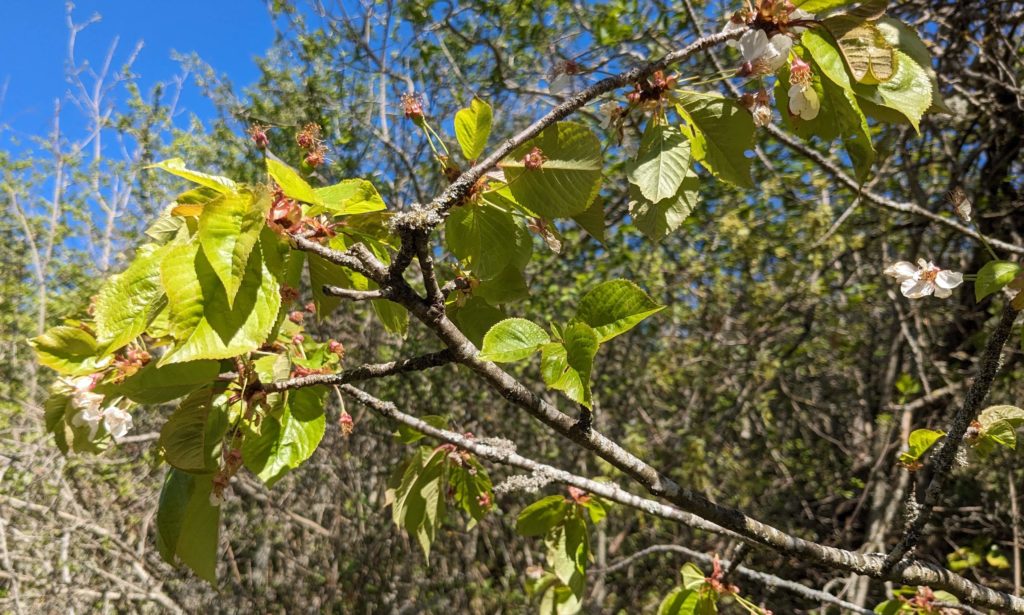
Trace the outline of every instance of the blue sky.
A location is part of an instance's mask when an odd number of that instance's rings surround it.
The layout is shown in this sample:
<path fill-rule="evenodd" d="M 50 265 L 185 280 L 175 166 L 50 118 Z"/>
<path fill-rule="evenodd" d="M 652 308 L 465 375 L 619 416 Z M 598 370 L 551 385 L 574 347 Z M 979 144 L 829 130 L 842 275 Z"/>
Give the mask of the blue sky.
<path fill-rule="evenodd" d="M 178 64 L 171 59 L 172 52 L 196 52 L 219 73 L 226 73 L 237 87 L 248 84 L 258 75 L 252 58 L 262 55 L 271 45 L 274 35 L 272 22 L 263 3 L 258 0 L 80 0 L 74 7 L 75 22 L 83 22 L 96 12 L 103 18 L 79 35 L 75 54 L 80 59 L 88 59 L 95 65 L 101 63 L 115 37 L 121 37 L 113 66 L 120 66 L 139 40 L 145 45 L 133 67 L 145 92 L 155 82 L 168 80 L 178 72 Z M 6 125 L 7 138 L 44 134 L 50 126 L 54 101 L 69 91 L 64 72 L 68 36 L 64 0 L 4 0 L 0 42 L 0 95 L 7 89 L 0 108 L 0 126 Z M 193 86 L 183 93 L 181 106 L 202 116 L 211 110 Z M 72 132 L 77 126 L 78 112 L 69 108 L 62 120 Z"/>

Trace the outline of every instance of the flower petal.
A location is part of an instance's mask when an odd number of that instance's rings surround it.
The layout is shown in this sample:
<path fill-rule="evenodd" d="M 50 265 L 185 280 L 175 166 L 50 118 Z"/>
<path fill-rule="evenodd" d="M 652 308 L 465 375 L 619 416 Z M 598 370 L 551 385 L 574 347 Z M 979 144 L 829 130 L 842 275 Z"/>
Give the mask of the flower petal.
<path fill-rule="evenodd" d="M 952 290 L 936 286 L 934 290 L 934 296 L 937 298 L 947 298 L 952 295 Z"/>
<path fill-rule="evenodd" d="M 913 299 L 921 298 L 932 294 L 935 289 L 934 285 L 930 282 L 911 279 L 907 279 L 902 282 L 901 287 L 901 292 L 905 297 Z"/>
<path fill-rule="evenodd" d="M 918 270 L 912 263 L 905 261 L 899 261 L 886 268 L 883 273 L 892 277 L 904 279 L 911 278 L 916 275 Z"/>
<path fill-rule="evenodd" d="M 943 289 L 952 289 L 960 286 L 963 282 L 963 273 L 946 270 L 943 270 L 936 275 L 935 282 L 936 286 Z"/>

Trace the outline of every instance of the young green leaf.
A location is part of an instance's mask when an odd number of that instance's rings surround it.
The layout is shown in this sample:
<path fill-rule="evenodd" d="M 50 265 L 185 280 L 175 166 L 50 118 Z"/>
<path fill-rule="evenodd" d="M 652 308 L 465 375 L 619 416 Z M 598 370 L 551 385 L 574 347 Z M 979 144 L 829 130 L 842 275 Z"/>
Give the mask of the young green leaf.
<path fill-rule="evenodd" d="M 655 203 L 675 196 L 684 180 L 690 173 L 690 162 L 691 152 L 689 142 L 678 127 L 658 124 L 651 121 L 645 130 L 635 159 L 627 164 L 627 176 L 629 180 L 648 201 Z"/>
<path fill-rule="evenodd" d="M 213 392 L 207 388 L 191 393 L 170 416 L 161 429 L 159 443 L 164 452 L 164 457 L 168 464 L 180 470 L 195 473 L 203 473 L 216 471 L 218 465 L 221 440 L 227 428 L 227 417 L 222 405 L 215 405 Z"/>
<path fill-rule="evenodd" d="M 745 152 L 753 147 L 754 126 L 751 114 L 739 104 L 716 93 L 706 93 L 679 89 L 676 93 L 676 110 L 686 123 L 682 131 L 690 141 L 693 158 L 703 164 L 716 177 L 741 187 L 752 188 L 753 184 L 750 175 L 751 159 L 746 157 Z"/>
<path fill-rule="evenodd" d="M 498 362 L 513 362 L 523 360 L 531 355 L 542 346 L 550 341 L 548 334 L 541 327 L 530 321 L 520 318 L 510 318 L 497 323 L 484 335 L 482 348 L 479 357 L 483 360 Z"/>
<path fill-rule="evenodd" d="M 522 536 L 541 536 L 546 534 L 553 528 L 562 523 L 563 518 L 570 510 L 570 506 L 562 495 L 551 495 L 533 503 L 521 511 L 516 521 L 516 531 Z"/>
<path fill-rule="evenodd" d="M 899 459 L 900 462 L 908 465 L 918 461 L 935 443 L 935 442 L 946 434 L 944 432 L 927 429 L 919 429 L 912 431 L 908 439 L 908 450 L 900 454 Z"/>
<path fill-rule="evenodd" d="M 212 584 L 216 584 L 216 572 L 220 508 L 211 505 L 209 501 L 212 484 L 212 474 L 195 475 L 171 468 L 168 472 L 160 495 L 157 517 L 157 547 L 164 560 L 173 565 L 178 558 L 199 576 Z"/>
<path fill-rule="evenodd" d="M 170 328 L 176 340 L 175 347 L 161 359 L 160 365 L 203 359 L 229 358 L 258 349 L 267 339 L 276 322 L 281 300 L 278 282 L 267 268 L 259 246 L 252 250 L 246 270 L 233 305 L 229 305 L 224 288 L 198 243 L 173 245 L 161 263 L 161 278 L 168 297 L 170 312 Z"/>
<path fill-rule="evenodd" d="M 544 218 L 551 219 L 572 217 L 585 211 L 595 199 L 600 188 L 602 176 L 602 150 L 600 142 L 590 129 L 583 125 L 570 122 L 560 122 L 547 128 L 538 136 L 517 148 L 498 165 L 504 170 L 509 187 L 517 202 Z M 527 156 L 535 153 L 543 159 L 536 168 L 529 168 L 526 164 Z"/>
<path fill-rule="evenodd" d="M 278 159 L 267 157 L 266 162 L 267 171 L 286 196 L 300 202 L 323 206 L 321 199 L 311 186 L 295 170 Z"/>
<path fill-rule="evenodd" d="M 186 168 L 184 160 L 180 158 L 172 158 L 148 166 L 145 168 L 158 168 L 177 176 L 181 177 L 195 183 L 214 190 L 220 193 L 228 193 L 236 191 L 239 186 L 232 180 L 225 177 L 212 175 L 191 170 Z"/>
<path fill-rule="evenodd" d="M 94 306 L 94 316 L 99 345 L 107 352 L 114 352 L 141 335 L 159 310 L 166 302 L 160 280 L 160 264 L 167 247 L 148 244 L 139 248 L 133 261 L 125 271 L 109 278 L 99 291 Z"/>
<path fill-rule="evenodd" d="M 660 241 L 679 228 L 697 205 L 699 197 L 699 178 L 694 174 L 690 174 L 682 182 L 676 194 L 657 203 L 647 200 L 632 184 L 629 188 L 630 201 L 629 210 L 634 225 L 649 239 L 656 242 Z"/>
<path fill-rule="evenodd" d="M 347 179 L 331 186 L 313 189 L 320 205 L 315 205 L 308 210 L 308 215 L 317 215 L 321 213 L 328 213 L 334 216 L 345 216 L 386 210 L 386 205 L 376 189 L 371 182 L 361 179 Z"/>
<path fill-rule="evenodd" d="M 476 159 L 482 154 L 491 131 L 492 121 L 492 109 L 488 103 L 478 98 L 474 97 L 469 107 L 459 110 L 455 117 L 455 133 L 465 158 L 471 161 Z"/>
<path fill-rule="evenodd" d="M 205 205 L 199 217 L 198 230 L 199 240 L 208 261 L 224 286 L 229 307 L 233 306 L 234 300 L 247 268 L 250 253 L 259 239 L 270 205 L 270 197 L 266 192 L 255 193 L 247 190 L 225 194 Z"/>
<path fill-rule="evenodd" d="M 102 384 L 97 387 L 97 392 L 114 396 L 123 396 L 136 403 L 143 404 L 156 404 L 168 402 L 185 396 L 204 385 L 212 383 L 220 372 L 220 362 L 212 360 L 198 360 L 184 363 L 177 363 L 159 367 L 156 361 L 152 361 L 119 384 Z"/>
<path fill-rule="evenodd" d="M 996 422 L 1000 421 L 1004 421 L 1011 425 L 1014 429 L 1024 425 L 1024 409 L 1009 405 L 995 405 L 984 409 L 977 418 L 983 429 L 986 429 Z"/>
<path fill-rule="evenodd" d="M 637 285 L 627 280 L 618 279 L 604 282 L 588 291 L 581 299 L 577 307 L 576 319 L 585 323 L 594 329 L 601 344 L 631 329 L 644 319 L 662 310 L 665 306 L 660 306 Z"/>
<path fill-rule="evenodd" d="M 975 284 L 975 291 L 976 301 L 980 302 L 984 298 L 1000 290 L 1007 284 L 1014 279 L 1021 268 L 1017 263 L 1006 261 L 989 261 L 979 270 Z"/>
<path fill-rule="evenodd" d="M 584 322 L 572 321 L 563 332 L 563 339 L 561 343 L 546 344 L 541 347 L 542 353 L 541 371 L 544 381 L 550 388 L 564 392 L 569 399 L 588 408 L 592 407 L 592 392 L 590 384 L 590 377 L 594 359 L 600 343 L 596 331 Z"/>
<path fill-rule="evenodd" d="M 1007 421 L 1003 420 L 998 420 L 989 424 L 989 426 L 982 430 L 981 437 L 990 440 L 996 444 L 1012 450 L 1016 448 L 1016 435 L 1014 426 Z"/>
<path fill-rule="evenodd" d="M 50 328 L 40 336 L 28 340 L 29 345 L 34 349 L 39 363 L 65 375 L 82 375 L 94 373 L 110 364 L 112 357 L 103 352 L 93 335 L 81 328 L 63 325 Z"/>
<path fill-rule="evenodd" d="M 277 417 L 266 416 L 260 424 L 260 432 L 246 437 L 242 451 L 246 467 L 264 481 L 269 489 L 286 474 L 301 465 L 315 452 L 325 432 L 326 422 L 323 407 L 328 388 L 321 386 L 289 390 L 281 415 Z"/>
<path fill-rule="evenodd" d="M 447 244 L 453 255 L 461 260 L 466 261 L 480 279 L 487 279 L 498 275 L 512 262 L 516 246 L 515 242 L 509 241 L 518 233 L 517 224 L 511 214 L 485 203 L 463 205 L 452 210 L 445 223 L 445 236 Z"/>

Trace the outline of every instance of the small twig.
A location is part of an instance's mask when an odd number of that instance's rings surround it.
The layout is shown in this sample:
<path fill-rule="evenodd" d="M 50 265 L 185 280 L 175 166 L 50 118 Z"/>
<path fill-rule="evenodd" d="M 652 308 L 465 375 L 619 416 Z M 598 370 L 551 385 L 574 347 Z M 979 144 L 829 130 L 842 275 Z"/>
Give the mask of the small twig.
<path fill-rule="evenodd" d="M 322 289 L 325 295 L 339 297 L 353 301 L 363 301 L 377 299 L 386 298 L 386 293 L 379 289 L 366 291 L 349 289 L 328 285 L 324 285 Z"/>
<path fill-rule="evenodd" d="M 398 361 L 376 364 L 366 364 L 353 368 L 347 369 L 335 374 L 316 374 L 275 382 L 261 384 L 260 389 L 266 392 L 275 392 L 319 385 L 339 385 L 348 383 L 373 379 L 415 371 L 421 371 L 453 362 L 453 357 L 451 351 L 447 350 L 440 351 Z"/>

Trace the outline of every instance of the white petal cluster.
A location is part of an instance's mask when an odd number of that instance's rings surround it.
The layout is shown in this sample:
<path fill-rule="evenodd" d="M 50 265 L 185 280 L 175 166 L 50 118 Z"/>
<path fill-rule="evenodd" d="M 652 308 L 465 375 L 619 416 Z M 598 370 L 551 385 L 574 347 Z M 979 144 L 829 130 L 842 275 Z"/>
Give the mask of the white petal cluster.
<path fill-rule="evenodd" d="M 753 67 L 752 74 L 759 75 L 774 73 L 785 63 L 791 50 L 793 42 L 789 36 L 782 34 L 774 34 L 770 40 L 764 30 L 748 30 L 739 38 L 738 45 L 743 61 Z"/>
<path fill-rule="evenodd" d="M 91 391 L 95 385 L 95 379 L 89 375 L 71 379 L 62 378 L 60 382 L 70 390 L 72 407 L 77 410 L 72 419 L 72 425 L 79 427 L 88 427 L 90 439 L 94 438 L 101 422 L 107 431 L 117 440 L 125 436 L 132 427 L 132 416 L 124 410 L 115 406 L 102 407 L 104 396 Z"/>
<path fill-rule="evenodd" d="M 885 274 L 895 278 L 900 282 L 901 293 L 908 298 L 915 299 L 931 295 L 940 298 L 946 298 L 952 295 L 952 290 L 963 283 L 963 273 L 940 269 L 930 261 L 919 259 L 917 266 L 907 261 L 898 261 L 884 270 Z"/>
<path fill-rule="evenodd" d="M 820 109 L 820 101 L 817 93 L 810 83 L 799 83 L 791 86 L 788 92 L 789 102 L 789 111 L 794 115 L 799 117 L 804 120 L 811 120 L 817 117 Z"/>

